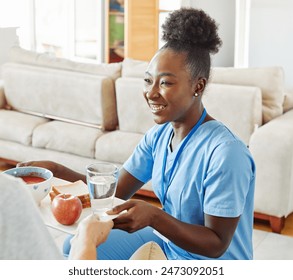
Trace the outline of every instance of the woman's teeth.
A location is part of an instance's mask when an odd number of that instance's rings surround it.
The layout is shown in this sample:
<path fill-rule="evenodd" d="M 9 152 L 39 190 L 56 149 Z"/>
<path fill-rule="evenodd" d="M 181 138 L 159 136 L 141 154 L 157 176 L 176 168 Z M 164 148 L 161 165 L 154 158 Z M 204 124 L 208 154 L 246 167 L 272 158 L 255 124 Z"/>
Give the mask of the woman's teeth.
<path fill-rule="evenodd" d="M 165 109 L 165 106 L 163 105 L 150 105 L 151 110 L 155 112 L 160 111 Z"/>

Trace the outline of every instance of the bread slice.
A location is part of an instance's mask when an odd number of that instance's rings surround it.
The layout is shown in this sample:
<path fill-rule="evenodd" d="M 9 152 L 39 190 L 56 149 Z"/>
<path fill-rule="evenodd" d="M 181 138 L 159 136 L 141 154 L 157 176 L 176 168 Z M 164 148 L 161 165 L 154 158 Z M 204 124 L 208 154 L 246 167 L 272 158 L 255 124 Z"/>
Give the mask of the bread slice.
<path fill-rule="evenodd" d="M 56 195 L 61 194 L 71 194 L 78 197 L 81 201 L 83 209 L 84 208 L 89 208 L 91 207 L 90 198 L 87 186 L 83 181 L 80 180 L 73 183 L 69 183 L 65 185 L 52 186 L 52 188 L 49 194 L 51 201 L 55 198 Z"/>

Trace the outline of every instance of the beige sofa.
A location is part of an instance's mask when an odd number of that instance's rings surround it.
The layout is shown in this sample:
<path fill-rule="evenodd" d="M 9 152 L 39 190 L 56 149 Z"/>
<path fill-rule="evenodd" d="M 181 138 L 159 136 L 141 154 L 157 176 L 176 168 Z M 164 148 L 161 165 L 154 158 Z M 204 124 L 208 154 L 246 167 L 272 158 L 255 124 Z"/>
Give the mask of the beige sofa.
<path fill-rule="evenodd" d="M 2 65 L 2 79 L 0 89 L 0 159 L 10 162 L 45 159 L 57 161 L 83 173 L 87 164 L 97 161 L 108 161 L 121 165 L 129 156 L 145 132 L 154 124 L 151 113 L 142 95 L 143 77 L 147 63 L 128 59 L 116 64 L 83 64 L 27 51 L 15 46 L 11 51 L 10 62 Z M 231 68 L 213 68 L 211 81 L 202 100 L 209 113 L 224 123 L 248 145 L 256 161 L 257 171 L 255 202 L 255 217 L 270 220 L 273 231 L 280 232 L 283 226 L 284 220 L 293 210 L 293 93 L 284 93 L 284 73 L 280 67 L 239 69 Z M 154 196 L 150 182 L 139 192 L 144 195 Z"/>

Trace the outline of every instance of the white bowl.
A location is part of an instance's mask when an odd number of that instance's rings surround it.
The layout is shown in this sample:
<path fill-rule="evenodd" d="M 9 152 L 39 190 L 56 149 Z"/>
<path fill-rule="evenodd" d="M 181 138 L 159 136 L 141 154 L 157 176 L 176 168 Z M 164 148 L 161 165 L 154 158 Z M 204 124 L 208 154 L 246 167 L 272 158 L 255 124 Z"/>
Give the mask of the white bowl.
<path fill-rule="evenodd" d="M 39 204 L 40 203 L 42 199 L 44 199 L 51 189 L 51 181 L 53 177 L 53 173 L 49 170 L 44 168 L 38 167 L 27 166 L 23 167 L 18 167 L 6 170 L 2 172 L 15 177 L 28 176 L 34 176 L 39 177 L 45 179 L 42 182 L 26 183 L 26 187 L 28 187 L 33 197 L 37 204 Z"/>

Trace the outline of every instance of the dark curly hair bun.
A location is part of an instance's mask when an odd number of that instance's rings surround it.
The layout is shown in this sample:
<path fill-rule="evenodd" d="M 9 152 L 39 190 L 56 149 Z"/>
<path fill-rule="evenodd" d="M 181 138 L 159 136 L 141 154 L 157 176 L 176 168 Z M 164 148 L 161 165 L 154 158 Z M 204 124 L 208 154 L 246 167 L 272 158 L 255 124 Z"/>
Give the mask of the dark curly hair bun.
<path fill-rule="evenodd" d="M 171 13 L 162 26 L 163 32 L 162 39 L 169 45 L 178 48 L 197 48 L 204 49 L 210 53 L 217 53 L 222 42 L 217 33 L 218 27 L 215 21 L 208 15 L 202 10 L 191 8 L 182 8 Z"/>

